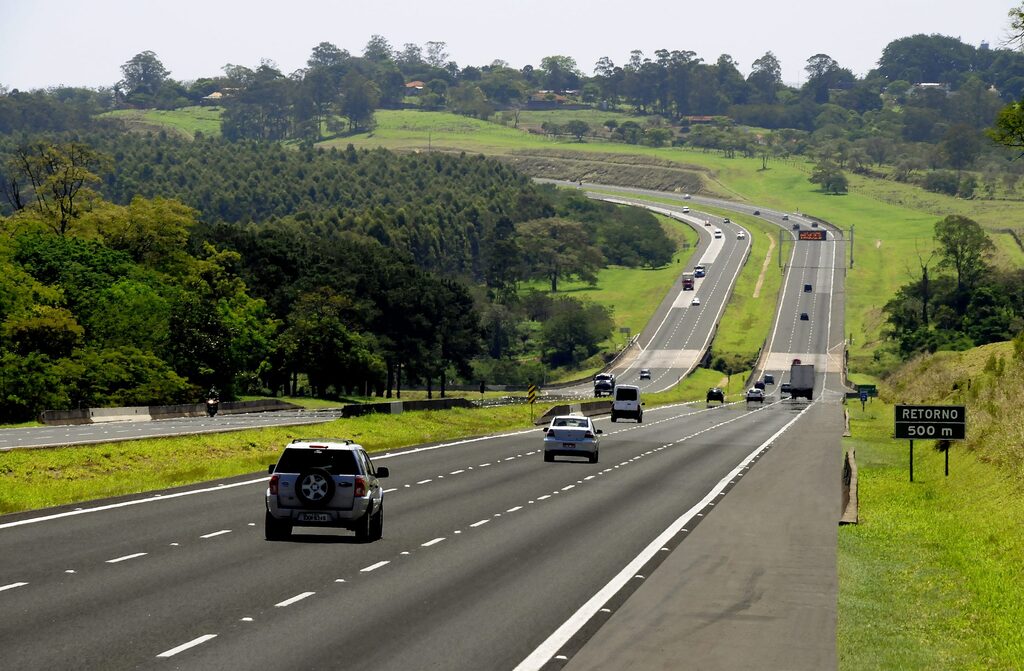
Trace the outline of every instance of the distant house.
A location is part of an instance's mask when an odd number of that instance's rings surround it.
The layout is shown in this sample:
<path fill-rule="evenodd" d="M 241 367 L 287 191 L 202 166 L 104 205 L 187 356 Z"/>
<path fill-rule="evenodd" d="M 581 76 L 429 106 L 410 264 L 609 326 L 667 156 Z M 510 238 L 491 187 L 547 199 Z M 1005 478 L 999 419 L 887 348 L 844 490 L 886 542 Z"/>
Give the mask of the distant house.
<path fill-rule="evenodd" d="M 526 104 L 526 109 L 534 110 L 549 109 L 555 109 L 565 104 L 570 101 L 566 96 L 550 91 L 539 90 L 531 94 Z"/>
<path fill-rule="evenodd" d="M 405 86 L 407 94 L 416 94 L 422 91 L 426 86 L 424 82 L 418 80 L 406 82 Z"/>
<path fill-rule="evenodd" d="M 222 102 L 224 97 L 225 97 L 223 93 L 219 91 L 215 91 L 208 95 L 202 97 L 200 101 L 202 105 L 218 105 Z"/>

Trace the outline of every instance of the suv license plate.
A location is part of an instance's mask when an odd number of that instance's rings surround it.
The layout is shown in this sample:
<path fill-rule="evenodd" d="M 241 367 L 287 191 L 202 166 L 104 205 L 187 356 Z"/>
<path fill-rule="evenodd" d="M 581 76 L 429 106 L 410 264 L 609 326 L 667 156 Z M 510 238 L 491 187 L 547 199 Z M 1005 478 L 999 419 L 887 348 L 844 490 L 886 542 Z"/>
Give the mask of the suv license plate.
<path fill-rule="evenodd" d="M 562 446 L 565 449 L 574 449 L 576 448 L 576 444 L 574 443 L 563 443 Z"/>
<path fill-rule="evenodd" d="M 308 512 L 306 513 L 300 513 L 298 521 L 304 522 L 329 522 L 331 518 L 329 514 L 325 513 L 312 513 Z"/>

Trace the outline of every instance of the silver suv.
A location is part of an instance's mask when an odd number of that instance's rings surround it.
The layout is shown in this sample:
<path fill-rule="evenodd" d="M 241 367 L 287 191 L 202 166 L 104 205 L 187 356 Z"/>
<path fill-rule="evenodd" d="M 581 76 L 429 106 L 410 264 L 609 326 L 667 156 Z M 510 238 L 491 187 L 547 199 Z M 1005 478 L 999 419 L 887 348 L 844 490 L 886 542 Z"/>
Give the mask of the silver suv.
<path fill-rule="evenodd" d="M 268 471 L 271 476 L 266 493 L 265 536 L 267 540 L 283 540 L 289 537 L 294 526 L 314 526 L 339 527 L 355 531 L 356 538 L 362 541 L 372 541 L 383 537 L 383 492 L 378 479 L 390 476 L 387 467 L 375 468 L 363 448 L 349 440 L 340 442 L 334 441 L 296 439 L 285 447 L 276 465 L 270 465 Z"/>

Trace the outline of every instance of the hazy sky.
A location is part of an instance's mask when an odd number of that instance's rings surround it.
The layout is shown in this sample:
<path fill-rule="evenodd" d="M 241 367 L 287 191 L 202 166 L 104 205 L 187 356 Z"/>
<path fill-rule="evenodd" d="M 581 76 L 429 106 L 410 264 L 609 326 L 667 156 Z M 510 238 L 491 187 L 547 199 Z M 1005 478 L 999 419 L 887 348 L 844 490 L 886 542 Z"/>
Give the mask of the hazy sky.
<path fill-rule="evenodd" d="M 176 80 L 219 75 L 225 63 L 256 67 L 262 58 L 273 60 L 285 74 L 303 67 L 313 47 L 324 40 L 359 55 L 372 34 L 381 34 L 397 49 L 407 42 L 446 41 L 451 58 L 461 66 L 488 64 L 498 58 L 516 67 L 538 64 L 545 55 L 571 55 L 588 76 L 602 55 L 622 66 L 635 48 L 650 56 L 658 49 L 695 51 L 706 63 L 730 53 L 746 75 L 753 61 L 771 49 L 780 60 L 787 84 L 802 81 L 807 57 L 824 52 L 860 76 L 875 66 L 884 46 L 894 39 L 920 33 L 949 35 L 978 46 L 982 40 L 999 47 L 1007 35 L 1007 11 L 1020 0 L 861 0 L 838 2 L 783 0 L 642 1 L 604 0 L 511 0 L 492 3 L 478 0 L 247 1 L 195 0 L 0 0 L 0 84 L 9 88 L 32 89 L 58 85 L 109 86 L 121 78 L 120 66 L 140 51 L 153 50 Z"/>

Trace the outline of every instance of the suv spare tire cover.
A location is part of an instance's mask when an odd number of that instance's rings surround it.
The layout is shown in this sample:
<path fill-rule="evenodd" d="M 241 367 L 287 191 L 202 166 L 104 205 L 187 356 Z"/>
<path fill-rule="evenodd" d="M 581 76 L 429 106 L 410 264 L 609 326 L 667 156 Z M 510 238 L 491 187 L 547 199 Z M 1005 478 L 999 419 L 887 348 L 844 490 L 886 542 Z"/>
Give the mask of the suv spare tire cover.
<path fill-rule="evenodd" d="M 327 470 L 320 468 L 312 468 L 299 474 L 296 484 L 296 495 L 303 504 L 310 507 L 325 507 L 333 498 L 335 491 L 335 484 L 331 475 Z"/>

